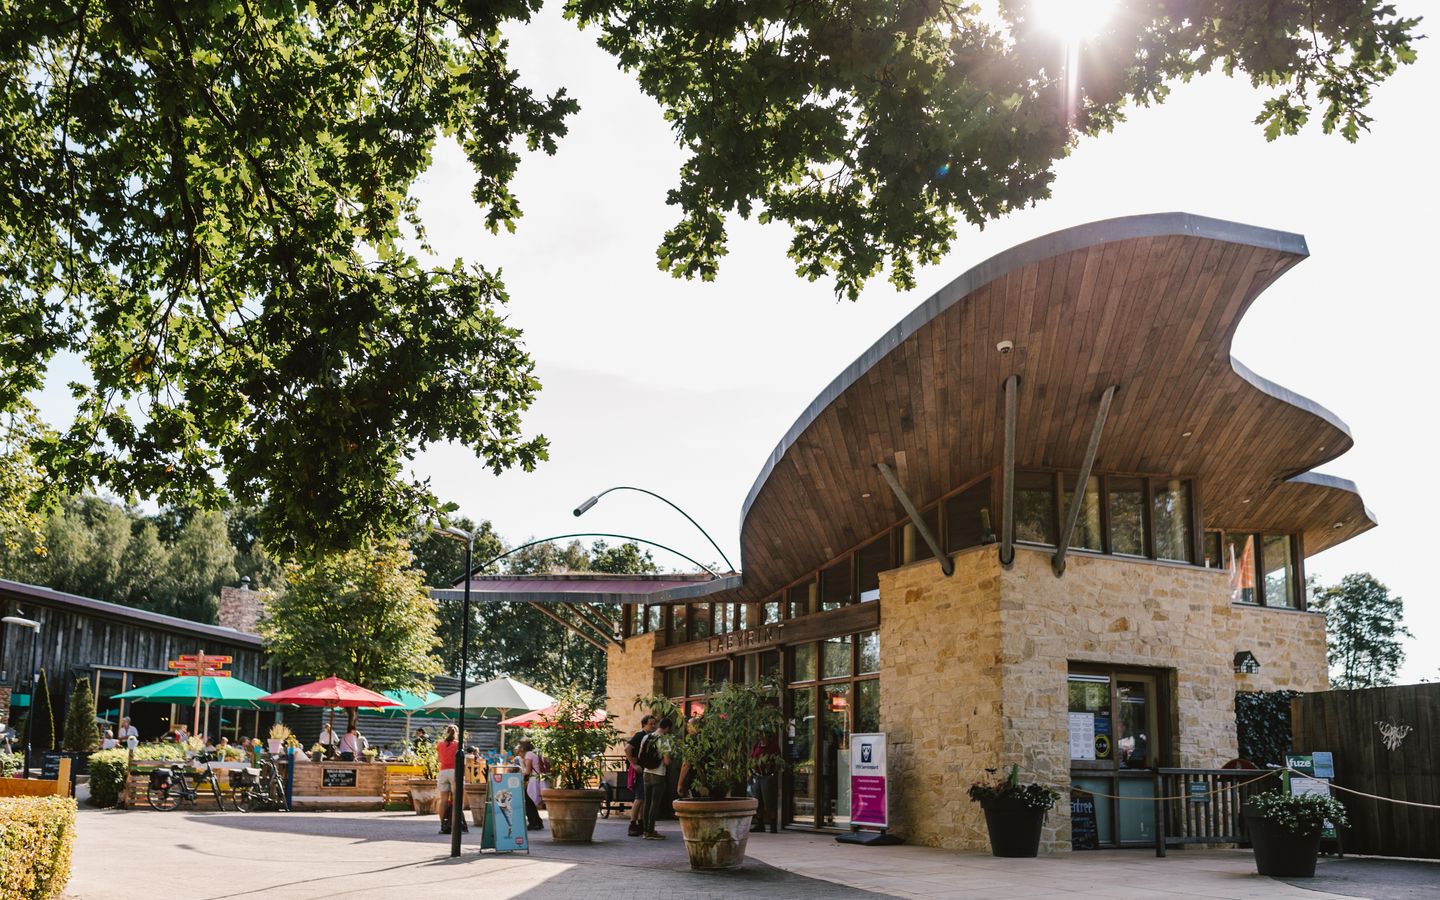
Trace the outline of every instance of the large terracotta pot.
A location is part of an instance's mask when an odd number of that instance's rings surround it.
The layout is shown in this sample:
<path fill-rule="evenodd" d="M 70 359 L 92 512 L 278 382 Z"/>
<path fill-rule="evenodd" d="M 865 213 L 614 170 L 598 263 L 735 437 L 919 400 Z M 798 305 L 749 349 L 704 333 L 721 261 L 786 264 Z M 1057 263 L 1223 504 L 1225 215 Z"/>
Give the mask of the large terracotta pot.
<path fill-rule="evenodd" d="M 599 812 L 605 798 L 604 791 L 596 789 L 567 790 L 563 789 L 545 789 L 541 794 L 549 814 L 551 840 L 559 842 L 588 842 L 592 840 Z"/>
<path fill-rule="evenodd" d="M 1300 877 L 1305 878 L 1314 877 L 1321 838 L 1320 831 L 1310 835 L 1297 835 L 1264 818 L 1247 804 L 1242 811 L 1253 848 L 1258 874 L 1271 877 L 1287 878 Z"/>
<path fill-rule="evenodd" d="M 738 868 L 743 864 L 752 819 L 758 808 L 758 801 L 753 798 L 731 798 L 723 800 L 675 800 L 672 805 L 680 823 L 691 868 L 704 870 Z"/>
<path fill-rule="evenodd" d="M 426 779 L 410 778 L 408 782 L 412 808 L 415 813 L 423 815 L 435 813 L 434 805 L 438 794 L 437 783 L 435 779 Z"/>
<path fill-rule="evenodd" d="M 464 799 L 470 810 L 473 824 L 483 829 L 485 809 L 485 805 L 488 799 L 488 785 L 485 781 L 473 782 L 467 781 L 464 786 Z"/>

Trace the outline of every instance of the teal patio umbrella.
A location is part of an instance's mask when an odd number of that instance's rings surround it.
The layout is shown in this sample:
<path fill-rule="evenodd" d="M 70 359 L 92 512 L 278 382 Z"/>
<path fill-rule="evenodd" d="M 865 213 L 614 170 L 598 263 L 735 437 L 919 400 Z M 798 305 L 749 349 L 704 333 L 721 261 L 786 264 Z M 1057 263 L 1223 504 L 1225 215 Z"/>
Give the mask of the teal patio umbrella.
<path fill-rule="evenodd" d="M 198 700 L 206 704 L 204 713 L 207 719 L 210 706 L 253 709 L 268 708 L 271 704 L 262 702 L 260 698 L 268 695 L 268 691 L 232 677 L 200 676 L 198 686 L 196 676 L 178 676 L 167 680 L 113 695 L 112 699 L 128 700 L 134 702 L 194 703 Z"/>
<path fill-rule="evenodd" d="M 453 718 L 453 711 L 447 710 L 423 708 L 428 704 L 441 699 L 441 695 L 429 690 L 422 695 L 406 691 L 383 691 L 383 695 L 399 705 L 390 707 L 368 707 L 361 709 L 364 714 L 393 718 L 404 717 L 406 721 L 406 743 L 410 738 L 412 717 L 446 719 Z"/>

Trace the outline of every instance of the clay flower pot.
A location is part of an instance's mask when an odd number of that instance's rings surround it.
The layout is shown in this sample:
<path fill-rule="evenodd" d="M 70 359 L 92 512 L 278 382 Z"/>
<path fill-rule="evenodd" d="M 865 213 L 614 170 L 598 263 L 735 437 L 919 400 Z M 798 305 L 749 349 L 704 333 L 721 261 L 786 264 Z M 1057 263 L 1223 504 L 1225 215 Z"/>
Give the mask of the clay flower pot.
<path fill-rule="evenodd" d="M 752 820 L 758 808 L 758 801 L 753 798 L 731 798 L 723 800 L 673 800 L 673 808 L 680 823 L 691 868 L 701 870 L 739 868 L 743 862 Z"/>
<path fill-rule="evenodd" d="M 567 790 L 563 789 L 545 789 L 540 793 L 549 813 L 551 840 L 559 842 L 587 842 L 591 841 L 601 805 L 604 801 L 605 795 L 602 790 L 594 789 Z"/>
<path fill-rule="evenodd" d="M 438 795 L 437 782 L 433 779 L 426 779 L 410 778 L 408 782 L 412 808 L 416 814 L 434 814 L 434 804 Z"/>

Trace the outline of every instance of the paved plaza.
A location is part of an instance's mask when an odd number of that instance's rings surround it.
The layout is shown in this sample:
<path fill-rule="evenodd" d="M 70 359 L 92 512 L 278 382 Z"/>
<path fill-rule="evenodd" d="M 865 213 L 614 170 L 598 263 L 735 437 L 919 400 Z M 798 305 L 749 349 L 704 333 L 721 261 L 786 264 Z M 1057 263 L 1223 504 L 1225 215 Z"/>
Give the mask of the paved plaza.
<path fill-rule="evenodd" d="M 1321 878 L 1307 888 L 1255 876 L 1251 854 L 1243 851 L 1182 851 L 1160 861 L 1145 851 L 1105 851 L 1016 860 L 918 847 L 862 848 L 837 844 L 830 836 L 795 833 L 752 836 L 749 860 L 740 872 L 706 874 L 689 871 L 676 823 L 663 823 L 670 840 L 650 843 L 626 837 L 623 820 L 601 820 L 594 845 L 554 845 L 539 831 L 531 855 L 478 854 L 478 829 L 467 834 L 465 856 L 452 861 L 434 818 L 398 813 L 252 813 L 105 811 L 81 808 L 73 874 L 66 896 L 72 900 L 113 900 L 132 897 L 241 898 L 411 897 L 416 898 L 708 898 L 712 897 L 839 898 L 886 896 L 938 898 L 1081 897 L 1264 900 L 1376 897 L 1404 900 L 1440 894 L 1440 878 L 1435 867 L 1411 867 L 1399 878 L 1375 878 L 1351 861 L 1321 863 Z M 1347 867 L 1339 878 L 1324 877 L 1327 866 Z M 1315 890 L 1333 882 L 1338 893 Z"/>

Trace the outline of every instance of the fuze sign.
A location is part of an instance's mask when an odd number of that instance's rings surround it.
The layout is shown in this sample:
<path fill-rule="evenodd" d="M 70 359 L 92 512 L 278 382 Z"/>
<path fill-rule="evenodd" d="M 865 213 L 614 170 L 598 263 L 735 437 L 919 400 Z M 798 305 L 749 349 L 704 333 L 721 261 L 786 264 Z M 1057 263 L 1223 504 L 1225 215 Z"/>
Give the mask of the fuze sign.
<path fill-rule="evenodd" d="M 733 652 L 743 650 L 757 648 L 763 645 L 779 643 L 781 639 L 781 623 L 771 623 L 740 631 L 735 631 L 720 635 L 715 635 L 707 639 L 707 653 Z"/>

